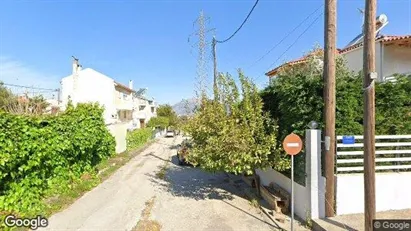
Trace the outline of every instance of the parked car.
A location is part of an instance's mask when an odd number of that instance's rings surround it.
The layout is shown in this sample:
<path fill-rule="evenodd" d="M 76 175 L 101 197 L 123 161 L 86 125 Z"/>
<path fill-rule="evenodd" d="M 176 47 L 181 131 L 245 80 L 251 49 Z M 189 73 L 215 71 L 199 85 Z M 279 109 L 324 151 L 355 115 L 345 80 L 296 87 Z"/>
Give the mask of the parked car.
<path fill-rule="evenodd" d="M 172 130 L 167 130 L 166 135 L 164 136 L 169 137 L 174 137 L 175 136 L 175 132 Z"/>
<path fill-rule="evenodd" d="M 178 163 L 179 165 L 183 165 L 188 164 L 188 161 L 187 163 L 186 158 L 189 153 L 189 149 L 192 148 L 192 144 L 189 139 L 185 139 L 178 147 L 177 154 Z"/>

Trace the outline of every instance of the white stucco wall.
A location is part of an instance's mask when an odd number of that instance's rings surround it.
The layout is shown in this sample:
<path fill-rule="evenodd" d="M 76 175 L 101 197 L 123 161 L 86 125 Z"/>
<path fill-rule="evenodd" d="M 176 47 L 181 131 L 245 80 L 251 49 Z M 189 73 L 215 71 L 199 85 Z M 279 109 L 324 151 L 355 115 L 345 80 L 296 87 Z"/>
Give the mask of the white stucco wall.
<path fill-rule="evenodd" d="M 97 102 L 105 108 L 104 114 L 104 118 L 107 123 L 113 122 L 112 115 L 117 113 L 117 111 L 114 103 L 115 97 L 114 80 L 100 73 L 89 68 L 80 71 L 77 83 L 77 88 L 75 96 L 73 98 L 73 79 L 72 75 L 69 76 L 62 79 L 61 84 L 62 93 L 62 98 L 63 110 L 68 102 L 68 96 L 71 96 L 74 103 Z"/>
<path fill-rule="evenodd" d="M 380 42 L 376 42 L 375 50 L 376 52 L 376 69 L 380 82 L 385 77 L 395 74 L 411 73 L 411 47 L 402 47 L 391 45 L 392 46 L 383 45 L 382 46 Z M 344 56 L 347 62 L 347 67 L 351 70 L 355 72 L 361 71 L 363 67 L 363 47 L 361 47 L 342 55 Z"/>
<path fill-rule="evenodd" d="M 394 74 L 401 73 L 399 74 L 406 73 L 411 73 L 411 47 L 388 46 L 385 46 L 384 49 L 384 63 L 383 68 L 384 72 L 384 76 L 390 76 Z"/>
<path fill-rule="evenodd" d="M 116 149 L 115 147 L 116 153 L 121 153 L 125 151 L 126 151 L 127 146 L 126 139 L 128 124 L 126 123 L 115 123 L 117 124 L 112 124 L 107 126 L 108 129 L 112 136 L 114 136 L 116 143 Z"/>
<path fill-rule="evenodd" d="M 376 211 L 382 211 L 407 209 L 411 209 L 411 172 L 404 172 L 400 173 L 376 173 Z M 363 174 L 345 174 L 336 176 L 336 211 L 337 215 L 347 214 L 364 213 L 364 193 Z"/>
<path fill-rule="evenodd" d="M 306 188 L 298 183 L 294 182 L 294 210 L 296 215 L 302 219 L 306 219 L 307 213 L 310 209 L 309 200 L 310 202 L 309 194 Z M 261 182 L 264 186 L 268 186 L 272 182 L 278 185 L 285 190 L 291 195 L 291 180 L 287 177 L 276 171 L 272 169 L 261 170 L 257 169 L 256 172 L 260 177 Z"/>
<path fill-rule="evenodd" d="M 363 46 L 359 48 L 355 49 L 346 53 L 342 56 L 346 59 L 348 68 L 356 73 L 362 71 L 363 67 Z M 375 43 L 376 61 L 376 65 L 375 67 L 379 77 L 381 77 L 381 49 L 380 42 Z"/>
<path fill-rule="evenodd" d="M 151 118 L 156 116 L 156 112 L 157 108 L 155 105 L 154 112 L 154 113 L 151 111 L 152 105 L 149 104 L 148 100 L 140 98 L 135 98 L 134 101 L 133 121 L 132 123 L 134 128 L 140 128 L 140 119 L 144 119 L 144 122 L 147 123 Z M 140 106 L 144 106 L 143 105 L 145 106 L 143 110 L 140 110 Z"/>

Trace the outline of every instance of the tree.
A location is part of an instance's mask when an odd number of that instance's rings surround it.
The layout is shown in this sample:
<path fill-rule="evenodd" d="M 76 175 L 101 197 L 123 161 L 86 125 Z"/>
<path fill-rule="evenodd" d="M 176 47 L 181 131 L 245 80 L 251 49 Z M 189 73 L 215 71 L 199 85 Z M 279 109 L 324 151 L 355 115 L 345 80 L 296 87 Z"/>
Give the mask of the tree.
<path fill-rule="evenodd" d="M 7 88 L 6 88 L 2 82 L 0 82 L 0 109 L 7 110 L 8 106 L 14 103 L 15 103 L 16 99 L 15 95 Z"/>
<path fill-rule="evenodd" d="M 168 117 L 160 116 L 156 116 L 158 117 L 152 117 L 149 121 L 147 125 L 148 127 L 164 129 L 168 127 L 169 125 L 169 121 Z"/>
<path fill-rule="evenodd" d="M 168 118 L 169 123 L 168 126 L 176 126 L 177 122 L 177 115 L 171 106 L 167 104 L 163 105 L 160 105 L 157 109 L 157 116 L 162 117 L 164 117 Z"/>
<path fill-rule="evenodd" d="M 252 174 L 256 168 L 262 168 L 275 166 L 276 169 L 283 169 L 289 166 L 289 161 L 279 154 L 276 143 L 277 127 L 274 122 L 269 118 L 268 114 L 263 112 L 263 105 L 256 86 L 239 70 L 240 90 L 235 81 L 229 74 L 220 74 L 218 78 L 217 89 L 218 87 L 218 100 L 212 100 L 203 96 L 201 104 L 193 118 L 189 119 L 187 126 L 185 126 L 185 131 L 189 133 L 193 140 L 193 147 L 187 160 L 195 165 L 199 165 L 203 169 L 214 172 L 219 171 L 230 172 L 236 174 Z"/>
<path fill-rule="evenodd" d="M 16 114 L 36 114 L 36 115 L 44 113 L 45 110 L 49 104 L 43 96 L 40 95 L 29 98 L 26 94 L 20 97 L 14 95 L 8 88 L 7 89 L 1 81 L 0 83 L 0 109 Z"/>

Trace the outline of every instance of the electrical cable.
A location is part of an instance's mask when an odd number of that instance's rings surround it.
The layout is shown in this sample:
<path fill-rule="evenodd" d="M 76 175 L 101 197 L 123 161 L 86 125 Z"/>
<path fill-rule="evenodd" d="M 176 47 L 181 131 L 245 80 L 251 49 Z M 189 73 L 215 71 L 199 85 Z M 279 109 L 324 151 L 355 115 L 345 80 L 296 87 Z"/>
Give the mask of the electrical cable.
<path fill-rule="evenodd" d="M 324 14 L 322 13 L 320 14 L 319 14 L 311 24 L 304 30 L 290 46 L 278 57 L 274 63 L 272 63 L 268 69 L 269 69 L 281 59 L 285 53 L 287 53 L 298 41 L 314 24 L 314 23 L 318 21 L 318 19 Z"/>
<path fill-rule="evenodd" d="M 275 64 L 291 49 L 305 33 L 313 26 L 324 13 L 322 12 L 315 18 L 313 22 L 311 22 L 308 26 L 296 39 L 274 62 L 266 69 L 269 69 Z M 257 80 L 263 76 L 265 75 L 265 71 L 263 74 L 256 78 L 253 78 L 253 81 Z"/>
<path fill-rule="evenodd" d="M 320 6 L 310 14 L 302 21 L 291 31 L 285 36 L 266 53 L 260 58 L 247 68 L 248 69 L 250 68 L 267 56 L 269 54 L 277 47 L 283 42 L 303 24 L 313 15 L 322 7 L 325 5 L 323 4 Z"/>
<path fill-rule="evenodd" d="M 247 21 L 255 8 L 259 1 L 260 0 L 256 0 L 256 1 L 249 13 L 243 22 L 239 27 L 231 36 L 226 39 L 221 41 L 222 40 L 215 40 L 216 43 L 224 43 L 228 41 L 235 36 Z"/>

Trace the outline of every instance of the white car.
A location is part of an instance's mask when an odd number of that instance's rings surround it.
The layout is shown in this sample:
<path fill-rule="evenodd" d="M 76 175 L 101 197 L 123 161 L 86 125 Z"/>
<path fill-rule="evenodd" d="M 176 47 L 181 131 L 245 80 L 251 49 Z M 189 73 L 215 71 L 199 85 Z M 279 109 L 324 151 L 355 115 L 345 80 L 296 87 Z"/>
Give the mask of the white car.
<path fill-rule="evenodd" d="M 175 135 L 174 131 L 169 131 L 171 130 L 167 131 L 165 136 L 168 137 L 174 137 Z"/>

